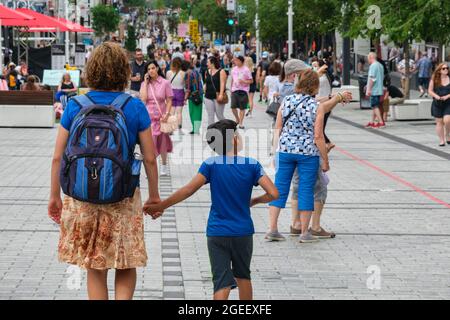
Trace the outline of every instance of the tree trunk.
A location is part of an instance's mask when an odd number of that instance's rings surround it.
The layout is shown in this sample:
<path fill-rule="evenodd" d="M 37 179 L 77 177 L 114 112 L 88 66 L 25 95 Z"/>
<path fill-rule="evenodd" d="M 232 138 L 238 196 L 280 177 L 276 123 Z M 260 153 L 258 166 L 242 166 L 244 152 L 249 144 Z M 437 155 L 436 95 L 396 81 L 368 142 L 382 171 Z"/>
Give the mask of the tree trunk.
<path fill-rule="evenodd" d="M 407 39 L 404 43 L 405 64 L 405 99 L 409 99 L 410 97 L 410 76 L 409 78 L 410 72 L 410 67 L 409 60 L 410 60 L 409 56 L 410 52 L 409 42 Z"/>
<path fill-rule="evenodd" d="M 337 61 L 336 44 L 336 34 L 337 33 L 333 32 L 332 37 L 332 43 L 333 53 L 332 57 L 333 67 L 333 73 L 336 77 L 337 73 Z"/>
<path fill-rule="evenodd" d="M 305 52 L 304 53 L 306 57 L 307 57 L 309 49 L 309 42 L 308 35 L 306 35 L 304 41 L 304 46 L 305 50 L 304 50 Z"/>

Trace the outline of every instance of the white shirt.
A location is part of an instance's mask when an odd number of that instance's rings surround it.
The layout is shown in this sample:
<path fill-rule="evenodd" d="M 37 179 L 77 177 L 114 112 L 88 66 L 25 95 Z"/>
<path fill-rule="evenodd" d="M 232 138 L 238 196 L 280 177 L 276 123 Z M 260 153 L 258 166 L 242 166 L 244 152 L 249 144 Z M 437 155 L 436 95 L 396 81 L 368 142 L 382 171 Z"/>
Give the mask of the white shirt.
<path fill-rule="evenodd" d="M 179 58 L 182 60 L 184 60 L 184 56 L 183 53 L 179 52 L 174 52 L 172 55 L 172 60 L 178 57 Z"/>
<path fill-rule="evenodd" d="M 332 90 L 331 89 L 330 83 L 327 76 L 324 73 L 319 79 L 319 88 L 318 97 L 328 97 L 331 93 Z"/>
<path fill-rule="evenodd" d="M 171 70 L 167 72 L 166 78 L 169 82 L 172 81 L 171 83 L 172 89 L 183 90 L 184 90 L 185 86 L 185 72 L 180 70 L 174 79 L 175 73 Z M 173 82 L 172 80 L 173 78 Z"/>
<path fill-rule="evenodd" d="M 279 76 L 274 76 L 270 75 L 265 78 L 264 85 L 266 87 L 268 87 L 268 99 L 270 104 L 273 100 L 273 97 L 274 93 L 278 92 L 278 89 L 280 85 Z"/>

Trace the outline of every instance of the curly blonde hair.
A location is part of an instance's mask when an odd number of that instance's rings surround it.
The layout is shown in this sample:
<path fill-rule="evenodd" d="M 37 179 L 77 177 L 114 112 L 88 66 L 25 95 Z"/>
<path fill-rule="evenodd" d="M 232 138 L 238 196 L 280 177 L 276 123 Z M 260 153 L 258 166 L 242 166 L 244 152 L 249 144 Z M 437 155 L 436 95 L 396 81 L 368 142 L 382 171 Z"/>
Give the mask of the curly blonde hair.
<path fill-rule="evenodd" d="M 300 73 L 299 78 L 299 80 L 296 89 L 297 92 L 300 93 L 313 96 L 316 95 L 319 89 L 319 83 L 320 85 L 318 73 L 312 70 L 305 70 Z"/>
<path fill-rule="evenodd" d="M 85 68 L 86 80 L 88 87 L 95 90 L 116 91 L 124 91 L 128 84 L 131 74 L 131 70 L 127 56 L 123 48 L 119 44 L 111 42 L 105 42 L 96 48 L 89 59 Z"/>

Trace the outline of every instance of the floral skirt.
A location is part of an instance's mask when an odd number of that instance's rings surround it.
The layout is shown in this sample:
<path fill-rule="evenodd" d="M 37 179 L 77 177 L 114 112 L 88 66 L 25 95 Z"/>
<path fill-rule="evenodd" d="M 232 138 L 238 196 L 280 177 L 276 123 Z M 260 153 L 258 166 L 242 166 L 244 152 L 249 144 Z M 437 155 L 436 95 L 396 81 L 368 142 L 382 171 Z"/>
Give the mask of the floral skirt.
<path fill-rule="evenodd" d="M 133 198 L 127 198 L 115 204 L 99 205 L 79 201 L 67 196 L 64 197 L 61 221 L 60 237 L 58 249 L 60 261 L 86 268 L 103 270 L 108 269 L 127 269 L 146 266 L 147 254 L 144 239 L 144 225 L 140 189 L 136 190 Z"/>

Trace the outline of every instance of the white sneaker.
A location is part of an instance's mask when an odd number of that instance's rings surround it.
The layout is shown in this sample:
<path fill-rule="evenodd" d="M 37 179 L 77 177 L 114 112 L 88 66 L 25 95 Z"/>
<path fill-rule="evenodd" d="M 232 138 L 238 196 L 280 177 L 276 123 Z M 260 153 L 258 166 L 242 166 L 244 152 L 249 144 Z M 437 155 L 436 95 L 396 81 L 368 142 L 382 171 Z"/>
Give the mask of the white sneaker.
<path fill-rule="evenodd" d="M 160 176 L 166 176 L 170 175 L 168 173 L 167 165 L 161 165 L 160 168 Z"/>

